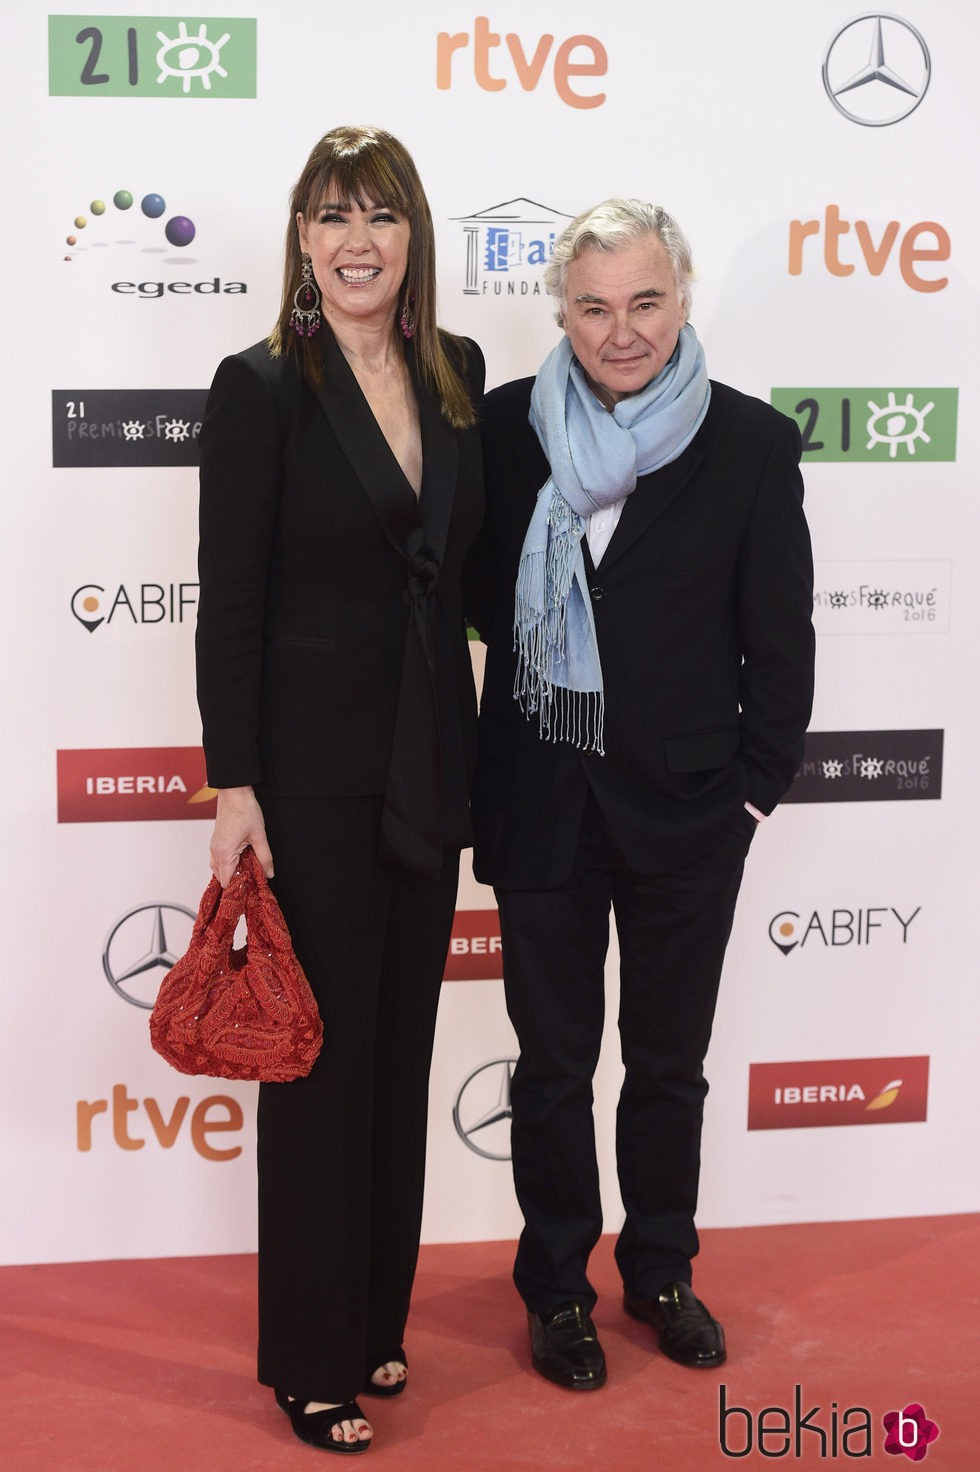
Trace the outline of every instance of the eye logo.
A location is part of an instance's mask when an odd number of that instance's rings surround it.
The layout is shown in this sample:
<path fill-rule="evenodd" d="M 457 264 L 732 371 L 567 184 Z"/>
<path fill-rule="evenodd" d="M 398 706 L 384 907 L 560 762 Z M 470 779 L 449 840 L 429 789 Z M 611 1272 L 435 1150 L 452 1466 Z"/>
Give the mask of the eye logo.
<path fill-rule="evenodd" d="M 185 247 L 195 239 L 196 227 L 187 216 L 175 215 L 165 222 L 164 234 L 170 245 L 180 248 Z M 159 219 L 167 210 L 166 200 L 159 193 L 151 192 L 143 196 L 140 205 L 141 213 L 149 219 Z M 111 201 L 115 210 L 126 212 L 132 208 L 135 196 L 128 190 L 122 189 L 115 192 Z M 91 201 L 89 208 L 91 215 L 100 218 L 107 213 L 107 205 L 103 199 L 98 198 Z M 74 218 L 73 225 L 76 230 L 86 230 L 89 222 L 87 216 L 80 213 Z M 67 245 L 73 248 L 78 245 L 78 237 L 70 233 L 66 238 Z M 92 241 L 93 247 L 103 247 L 108 243 L 103 240 Z M 72 260 L 73 256 L 66 256 L 65 260 Z"/>
<path fill-rule="evenodd" d="M 918 1462 L 926 1457 L 929 1445 L 939 1437 L 939 1426 L 927 1418 L 922 1406 L 916 1402 L 906 1406 L 904 1411 L 890 1411 L 884 1415 L 883 1422 L 887 1435 L 883 1450 L 892 1455 L 905 1454 L 910 1460 Z"/>
<path fill-rule="evenodd" d="M 210 92 L 212 74 L 227 79 L 228 73 L 220 64 L 220 50 L 231 37 L 228 31 L 218 41 L 212 42 L 207 36 L 207 25 L 202 22 L 195 38 L 188 34 L 186 22 L 180 21 L 177 38 L 171 38 L 157 30 L 157 38 L 162 44 L 156 55 L 156 63 L 160 70 L 156 83 L 161 84 L 171 77 L 180 79 L 184 95 L 189 95 L 195 78 L 200 81 L 204 90 Z M 168 52 L 177 47 L 176 66 L 168 59 Z"/>
<path fill-rule="evenodd" d="M 870 451 L 876 444 L 888 444 L 890 459 L 896 458 L 899 445 L 904 444 L 910 456 L 916 455 L 915 442 L 931 443 L 931 439 L 924 427 L 925 417 L 936 407 L 933 401 L 920 410 L 915 406 L 913 393 L 907 395 L 903 405 L 898 403 L 894 392 L 890 391 L 886 405 L 882 407 L 868 400 L 868 407 L 871 413 L 866 426 L 869 438 L 866 448 Z M 884 434 L 879 430 L 876 422 L 880 419 L 884 419 Z"/>

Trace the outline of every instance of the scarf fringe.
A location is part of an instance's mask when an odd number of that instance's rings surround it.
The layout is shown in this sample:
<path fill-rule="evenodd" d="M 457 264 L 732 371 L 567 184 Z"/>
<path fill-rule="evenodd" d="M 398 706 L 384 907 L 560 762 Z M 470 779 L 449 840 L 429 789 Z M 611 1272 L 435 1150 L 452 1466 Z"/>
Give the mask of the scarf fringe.
<path fill-rule="evenodd" d="M 571 745 L 584 752 L 604 756 L 603 734 L 604 726 L 604 691 L 570 691 L 564 687 L 542 682 L 534 696 L 527 691 L 527 683 L 519 689 L 523 661 L 519 661 L 519 670 L 514 693 L 521 709 L 526 716 L 538 715 L 538 735 L 543 740 Z"/>

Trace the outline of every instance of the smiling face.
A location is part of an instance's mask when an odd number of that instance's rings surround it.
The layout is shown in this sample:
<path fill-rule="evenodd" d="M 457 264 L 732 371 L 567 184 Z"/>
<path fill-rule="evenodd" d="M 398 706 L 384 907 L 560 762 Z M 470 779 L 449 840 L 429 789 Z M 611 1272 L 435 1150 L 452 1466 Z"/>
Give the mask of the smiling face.
<path fill-rule="evenodd" d="M 573 350 L 597 398 L 610 410 L 622 399 L 645 388 L 666 365 L 674 351 L 687 314 L 668 254 L 655 233 L 614 251 L 587 247 L 567 267 L 562 321 Z"/>
<path fill-rule="evenodd" d="M 301 213 L 296 217 L 301 249 L 310 255 L 314 274 L 322 295 L 322 311 L 332 326 L 342 328 L 345 323 L 368 325 L 393 324 L 401 287 L 406 273 L 411 232 L 408 218 L 390 207 L 372 204 L 370 200 L 341 202 L 326 198 L 308 219 Z"/>

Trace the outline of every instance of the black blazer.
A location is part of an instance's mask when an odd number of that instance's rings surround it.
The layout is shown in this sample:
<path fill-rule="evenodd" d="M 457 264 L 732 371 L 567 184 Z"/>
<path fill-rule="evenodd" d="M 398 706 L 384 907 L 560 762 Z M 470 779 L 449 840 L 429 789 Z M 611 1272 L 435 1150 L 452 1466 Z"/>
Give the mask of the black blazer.
<path fill-rule="evenodd" d="M 402 531 L 421 517 L 425 543 L 438 562 L 439 682 L 456 706 L 450 724 L 461 734 L 470 771 L 475 757 L 475 700 L 460 588 L 462 563 L 481 523 L 483 500 L 478 430 L 452 431 L 418 376 L 411 343 L 405 346 L 420 409 L 424 479 L 418 501 L 381 433 L 343 353 L 325 323 L 321 331 L 326 385 L 316 394 L 304 382 L 291 359 L 271 357 L 265 341 L 223 361 L 216 372 L 201 429 L 200 598 L 197 634 L 198 693 L 209 782 L 216 787 L 249 785 L 283 796 L 355 796 L 384 792 L 409 618 L 408 569 L 397 543 Z M 475 343 L 466 342 L 466 372 L 473 402 L 479 405 L 484 379 L 483 357 Z"/>
<path fill-rule="evenodd" d="M 796 425 L 767 404 L 714 382 L 708 413 L 693 442 L 675 462 L 639 480 L 597 570 L 587 563 L 605 690 L 605 756 L 580 754 L 574 747 L 540 739 L 536 716 L 528 720 L 514 699 L 513 592 L 520 550 L 537 493 L 549 469 L 528 417 L 532 378 L 495 389 L 485 400 L 483 428 L 487 509 L 478 560 L 482 605 L 475 617 L 488 646 L 480 725 L 480 762 L 474 799 L 476 876 L 499 887 L 533 887 L 558 882 L 571 860 L 586 791 L 591 786 L 627 860 L 638 872 L 659 873 L 705 854 L 736 821 L 746 799 L 768 814 L 791 783 L 802 757 L 813 686 L 812 565 L 799 468 L 800 438 Z"/>

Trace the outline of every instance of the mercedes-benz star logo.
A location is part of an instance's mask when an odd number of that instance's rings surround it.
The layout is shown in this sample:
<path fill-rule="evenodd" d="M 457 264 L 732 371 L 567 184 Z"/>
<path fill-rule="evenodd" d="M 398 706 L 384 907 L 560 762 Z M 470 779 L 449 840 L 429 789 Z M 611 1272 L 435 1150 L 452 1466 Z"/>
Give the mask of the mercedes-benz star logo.
<path fill-rule="evenodd" d="M 505 1161 L 510 1159 L 511 1082 L 516 1060 L 501 1057 L 481 1065 L 466 1078 L 459 1089 L 453 1109 L 453 1122 L 460 1139 L 475 1153 L 487 1159 Z"/>
<path fill-rule="evenodd" d="M 114 991 L 132 1005 L 152 1010 L 162 977 L 186 951 L 195 919 L 194 912 L 179 904 L 163 903 L 143 905 L 127 912 L 111 928 L 104 943 L 102 960 L 105 974 Z"/>
<path fill-rule="evenodd" d="M 886 12 L 872 12 L 856 17 L 839 29 L 828 47 L 822 69 L 823 82 L 829 98 L 842 115 L 857 124 L 873 127 L 887 126 L 901 121 L 917 108 L 928 88 L 931 75 L 931 59 L 925 40 L 915 26 L 902 18 Z"/>

